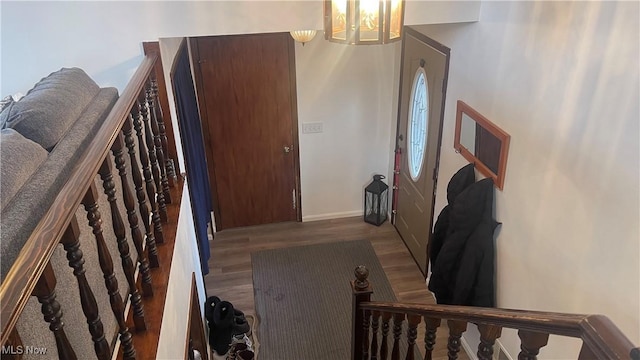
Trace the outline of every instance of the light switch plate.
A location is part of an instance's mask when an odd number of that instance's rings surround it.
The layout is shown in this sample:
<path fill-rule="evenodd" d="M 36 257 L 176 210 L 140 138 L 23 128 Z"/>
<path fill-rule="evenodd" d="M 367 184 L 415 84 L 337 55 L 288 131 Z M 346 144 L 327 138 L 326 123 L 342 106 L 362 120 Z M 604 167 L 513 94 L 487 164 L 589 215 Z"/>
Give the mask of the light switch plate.
<path fill-rule="evenodd" d="M 303 123 L 302 130 L 303 133 L 322 133 L 323 131 L 323 123 L 321 122 L 306 122 L 308 123 Z"/>

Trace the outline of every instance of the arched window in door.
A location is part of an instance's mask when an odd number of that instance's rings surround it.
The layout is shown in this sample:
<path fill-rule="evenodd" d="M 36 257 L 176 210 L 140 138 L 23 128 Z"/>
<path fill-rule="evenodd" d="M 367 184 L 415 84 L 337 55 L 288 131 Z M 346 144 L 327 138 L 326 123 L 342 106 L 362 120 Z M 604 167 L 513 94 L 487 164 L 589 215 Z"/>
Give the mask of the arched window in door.
<path fill-rule="evenodd" d="M 414 76 L 410 100 L 408 118 L 408 161 L 411 179 L 417 181 L 421 173 L 424 161 L 427 137 L 428 116 L 429 112 L 428 93 L 428 85 L 424 67 L 418 67 Z"/>

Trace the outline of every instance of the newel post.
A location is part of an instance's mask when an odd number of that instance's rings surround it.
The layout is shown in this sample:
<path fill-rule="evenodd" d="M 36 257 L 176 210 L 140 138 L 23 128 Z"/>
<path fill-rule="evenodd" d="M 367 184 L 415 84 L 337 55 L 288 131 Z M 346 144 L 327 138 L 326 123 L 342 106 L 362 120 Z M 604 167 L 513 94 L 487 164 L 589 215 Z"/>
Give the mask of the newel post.
<path fill-rule="evenodd" d="M 356 279 L 351 281 L 352 293 L 352 347 L 351 349 L 352 359 L 362 359 L 363 355 L 364 340 L 368 342 L 368 328 L 366 331 L 363 325 L 365 320 L 364 313 L 360 308 L 360 304 L 363 302 L 369 302 L 373 291 L 368 280 L 369 271 L 365 266 L 361 265 L 356 267 L 354 272 Z"/>

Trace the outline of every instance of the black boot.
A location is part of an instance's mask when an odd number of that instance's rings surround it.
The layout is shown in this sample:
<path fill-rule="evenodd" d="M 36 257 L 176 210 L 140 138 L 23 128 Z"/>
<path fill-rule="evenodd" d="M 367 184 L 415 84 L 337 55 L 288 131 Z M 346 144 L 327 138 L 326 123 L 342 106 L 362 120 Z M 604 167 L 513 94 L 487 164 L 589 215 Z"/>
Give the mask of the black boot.
<path fill-rule="evenodd" d="M 211 346 L 217 354 L 222 355 L 226 354 L 228 351 L 230 346 L 235 319 L 234 314 L 234 309 L 232 304 L 226 301 L 219 301 L 213 308 L 212 319 L 212 323 L 210 323 L 209 342 Z"/>
<path fill-rule="evenodd" d="M 222 300 L 216 296 L 210 296 L 212 297 L 208 297 L 205 303 L 205 309 L 204 307 L 205 317 L 209 323 L 213 322 L 213 310 L 216 304 L 220 302 Z"/>
<path fill-rule="evenodd" d="M 232 335 L 238 335 L 247 334 L 247 336 L 251 336 L 251 330 L 243 312 L 236 309 L 234 312 L 234 322 Z"/>

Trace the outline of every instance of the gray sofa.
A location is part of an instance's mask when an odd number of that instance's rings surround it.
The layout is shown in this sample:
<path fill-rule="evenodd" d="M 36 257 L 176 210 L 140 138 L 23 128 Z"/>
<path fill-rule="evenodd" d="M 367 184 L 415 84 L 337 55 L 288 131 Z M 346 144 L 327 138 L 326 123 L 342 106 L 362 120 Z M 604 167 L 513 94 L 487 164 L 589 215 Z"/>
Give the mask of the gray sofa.
<path fill-rule="evenodd" d="M 1 275 L 3 281 L 23 246 L 43 216 L 51 206 L 87 147 L 107 117 L 119 97 L 116 88 L 100 88 L 82 69 L 70 68 L 57 71 L 44 78 L 20 100 L 4 108 L 0 114 L 2 125 L 0 144 L 1 195 L 0 212 L 1 239 L 0 243 Z M 96 358 L 87 325 L 80 302 L 77 282 L 68 264 L 63 246 L 58 245 L 50 260 L 57 279 L 56 294 L 62 310 L 66 333 L 79 359 Z M 98 259 L 95 240 L 86 218 L 87 212 L 80 206 L 67 211 L 75 212 L 80 226 L 80 243 L 85 262 L 86 277 L 96 298 L 106 338 L 111 342 L 118 327 L 111 309 Z M 24 345 L 47 348 L 46 358 L 57 358 L 54 338 L 43 318 L 38 300 L 31 296 L 18 322 L 17 328 Z M 126 302 L 128 291 L 127 281 L 118 260 L 118 247 L 113 233 L 108 201 L 102 191 L 102 182 L 96 174 L 95 183 L 101 194 L 99 201 L 105 240 L 113 261 L 121 296 Z M 119 198 L 121 212 L 126 220 L 125 208 Z M 116 180 L 116 190 L 119 194 L 121 190 L 120 182 Z M 128 239 L 130 249 L 134 249 L 133 241 Z"/>
<path fill-rule="evenodd" d="M 70 68 L 57 71 L 42 79 L 22 99 L 5 107 L 0 114 L 3 129 L 1 133 L 0 162 L 2 181 L 1 187 L 0 222 L 2 239 L 0 243 L 1 269 L 2 281 L 15 260 L 20 250 L 65 183 L 83 151 L 107 116 L 118 98 L 117 90 L 113 88 L 100 88 L 82 69 Z"/>

